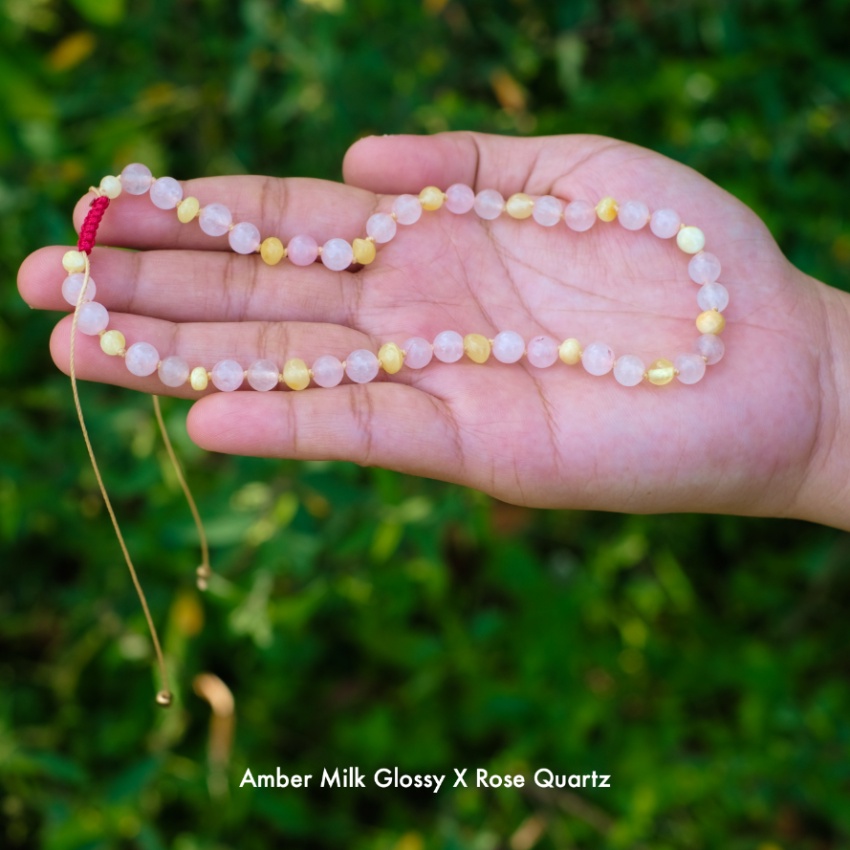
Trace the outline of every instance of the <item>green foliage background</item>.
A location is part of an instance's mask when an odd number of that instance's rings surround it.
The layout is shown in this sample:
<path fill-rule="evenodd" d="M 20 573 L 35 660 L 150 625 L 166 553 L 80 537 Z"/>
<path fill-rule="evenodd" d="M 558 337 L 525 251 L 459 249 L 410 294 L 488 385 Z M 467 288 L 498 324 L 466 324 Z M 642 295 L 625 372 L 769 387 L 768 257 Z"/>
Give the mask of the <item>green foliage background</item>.
<path fill-rule="evenodd" d="M 136 159 L 177 177 L 246 172 L 338 178 L 345 148 L 361 134 L 472 129 L 517 134 L 596 132 L 628 139 L 689 163 L 756 208 L 793 262 L 822 280 L 850 289 L 850 229 L 846 202 L 850 137 L 850 4 L 845 0 L 574 0 L 285 0 L 138 0 L 2 0 L 0 38 L 0 266 L 2 270 L 0 450 L 0 844 L 3 848 L 189 850 L 346 847 L 361 850 L 616 848 L 812 849 L 850 847 L 850 693 L 846 621 L 850 590 L 848 535 L 800 523 L 703 516 L 642 517 L 523 510 L 496 503 L 473 491 L 342 464 L 275 462 L 203 455 L 185 438 L 185 403 L 171 402 L 166 410 L 212 536 L 219 579 L 201 601 L 192 587 L 194 533 L 154 432 L 146 399 L 109 387 L 84 387 L 84 405 L 172 664 L 178 703 L 168 714 L 157 711 L 143 622 L 85 458 L 66 381 L 51 365 L 46 347 L 54 316 L 31 313 L 14 291 L 15 270 L 25 254 L 44 244 L 73 242 L 69 212 L 88 184 Z M 246 769 L 272 773 L 277 765 L 294 774 L 357 764 L 366 774 L 392 764 L 412 773 L 483 767 L 498 773 L 605 773 L 613 776 L 611 790 L 443 790 L 439 795 L 391 790 L 255 790 L 237 787 Z M 219 770 L 208 756 L 209 706 L 191 692 L 195 674 L 218 674 L 235 694 L 237 718 L 229 765 Z"/>

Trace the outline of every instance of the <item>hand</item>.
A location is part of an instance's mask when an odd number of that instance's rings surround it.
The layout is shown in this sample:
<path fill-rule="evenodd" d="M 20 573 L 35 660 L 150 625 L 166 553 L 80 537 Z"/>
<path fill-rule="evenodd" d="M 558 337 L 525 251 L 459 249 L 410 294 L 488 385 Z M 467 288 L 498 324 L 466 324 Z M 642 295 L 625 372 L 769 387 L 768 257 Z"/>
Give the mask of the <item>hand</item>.
<path fill-rule="evenodd" d="M 761 221 L 744 205 L 690 169 L 646 150 L 609 139 L 585 136 L 515 139 L 461 133 L 426 137 L 372 137 L 356 143 L 345 157 L 345 185 L 314 180 L 232 177 L 187 181 L 185 193 L 230 206 L 236 221 L 253 221 L 264 236 L 308 233 L 318 239 L 364 236 L 365 220 L 376 210 L 389 210 L 392 195 L 461 182 L 480 188 L 595 201 L 606 195 L 674 209 L 707 234 L 707 249 L 719 256 L 730 297 L 725 357 L 696 385 L 621 387 L 611 375 L 599 378 L 560 363 L 546 370 L 519 364 L 436 363 L 367 384 L 289 392 L 211 393 L 193 405 L 188 424 L 192 439 L 209 450 L 260 456 L 344 459 L 462 483 L 512 502 L 535 506 L 643 512 L 694 511 L 806 517 L 839 525 L 850 523 L 846 508 L 834 506 L 848 478 L 846 459 L 828 451 L 842 420 L 839 387 L 848 383 L 820 353 L 819 342 L 850 328 L 846 296 L 807 278 L 786 261 Z M 162 355 L 180 354 L 194 366 L 232 357 L 246 366 L 258 358 L 312 360 L 325 352 L 344 358 L 350 351 L 450 329 L 493 336 L 501 330 L 609 343 L 617 354 L 638 353 L 645 362 L 694 350 L 697 287 L 687 277 L 687 257 L 670 241 L 602 222 L 581 234 L 503 217 L 492 223 L 442 210 L 430 213 L 379 248 L 376 262 L 356 272 L 333 273 L 322 267 L 266 266 L 259 258 L 234 255 L 223 238 L 213 239 L 142 198 L 124 195 L 108 211 L 97 242 L 139 250 L 94 249 L 91 266 L 99 297 L 129 341 L 151 341 Z M 20 270 L 20 292 L 36 308 L 67 309 L 60 295 L 62 248 L 48 248 L 29 257 Z M 140 380 L 99 350 L 97 338 L 81 337 L 77 349 L 78 376 L 164 394 L 157 376 Z M 70 316 L 59 322 L 50 344 L 56 364 L 68 372 Z M 76 208 L 78 227 L 91 198 Z"/>

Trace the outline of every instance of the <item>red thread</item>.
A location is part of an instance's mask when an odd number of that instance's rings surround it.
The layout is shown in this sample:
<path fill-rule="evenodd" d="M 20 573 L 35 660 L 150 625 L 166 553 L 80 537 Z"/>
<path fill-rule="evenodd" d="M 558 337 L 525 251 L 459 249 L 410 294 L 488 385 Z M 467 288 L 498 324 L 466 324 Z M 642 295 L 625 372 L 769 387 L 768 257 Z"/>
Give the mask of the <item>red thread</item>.
<path fill-rule="evenodd" d="M 77 246 L 78 251 L 90 254 L 94 246 L 98 228 L 105 212 L 111 200 L 106 195 L 95 198 L 92 202 L 90 209 L 81 228 Z"/>

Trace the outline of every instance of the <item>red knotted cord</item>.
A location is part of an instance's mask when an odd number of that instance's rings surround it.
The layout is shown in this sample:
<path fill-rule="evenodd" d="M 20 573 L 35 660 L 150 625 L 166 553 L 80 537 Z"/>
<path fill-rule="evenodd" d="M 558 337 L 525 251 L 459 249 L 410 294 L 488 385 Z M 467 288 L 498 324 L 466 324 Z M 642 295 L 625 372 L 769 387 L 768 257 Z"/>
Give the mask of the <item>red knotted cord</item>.
<path fill-rule="evenodd" d="M 92 201 L 90 210 L 87 214 L 81 229 L 76 249 L 89 255 L 94 247 L 98 228 L 110 201 L 108 197 L 104 195 L 96 198 Z"/>

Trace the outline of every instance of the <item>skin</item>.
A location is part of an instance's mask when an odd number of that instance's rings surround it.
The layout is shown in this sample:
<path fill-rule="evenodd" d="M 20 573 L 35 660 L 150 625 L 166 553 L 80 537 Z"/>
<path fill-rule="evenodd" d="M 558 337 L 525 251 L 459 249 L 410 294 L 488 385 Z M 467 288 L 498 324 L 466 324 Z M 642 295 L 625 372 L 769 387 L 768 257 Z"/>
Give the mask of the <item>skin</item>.
<path fill-rule="evenodd" d="M 264 236 L 308 233 L 319 239 L 364 236 L 366 219 L 375 211 L 389 211 L 393 195 L 464 181 L 474 188 L 596 200 L 606 195 L 643 200 L 651 209 L 671 207 L 706 233 L 708 250 L 719 255 L 731 297 L 723 339 L 728 353 L 695 385 L 621 387 L 611 375 L 599 378 L 560 363 L 546 370 L 519 364 L 436 363 L 371 383 L 295 392 L 208 393 L 191 408 L 189 435 L 207 450 L 270 457 L 341 459 L 457 482 L 522 505 L 645 513 L 691 511 L 802 518 L 850 529 L 847 394 L 850 297 L 807 276 L 788 263 L 758 216 L 701 174 L 650 151 L 611 139 L 589 136 L 517 139 L 456 132 L 429 137 L 370 137 L 357 142 L 344 158 L 344 182 L 240 176 L 186 181 L 184 194 L 229 205 L 236 221 L 253 221 Z M 330 272 L 319 263 L 304 269 L 233 254 L 224 238 L 213 239 L 142 198 L 124 195 L 107 211 L 97 244 L 137 249 L 131 253 L 98 246 L 92 256 L 92 273 L 112 322 L 131 342 L 142 340 L 208 368 L 227 356 L 247 365 L 259 358 L 312 360 L 326 352 L 344 358 L 350 351 L 450 329 L 493 337 L 500 329 L 610 343 L 616 354 L 638 353 L 646 362 L 695 349 L 696 286 L 687 277 L 687 258 L 671 242 L 599 222 L 586 234 L 503 217 L 492 223 L 442 210 L 430 213 L 379 248 L 376 262 L 355 272 Z M 155 378 L 133 378 L 119 358 L 103 355 L 95 337 L 78 337 L 75 369 L 79 377 L 164 394 L 197 397 L 190 389 L 169 391 Z M 19 273 L 20 292 L 32 307 L 68 311 L 59 288 L 63 247 L 50 247 L 28 256 Z M 69 371 L 70 315 L 55 328 L 50 347 L 58 368 Z M 78 228 L 92 199 L 89 194 L 74 212 Z"/>

